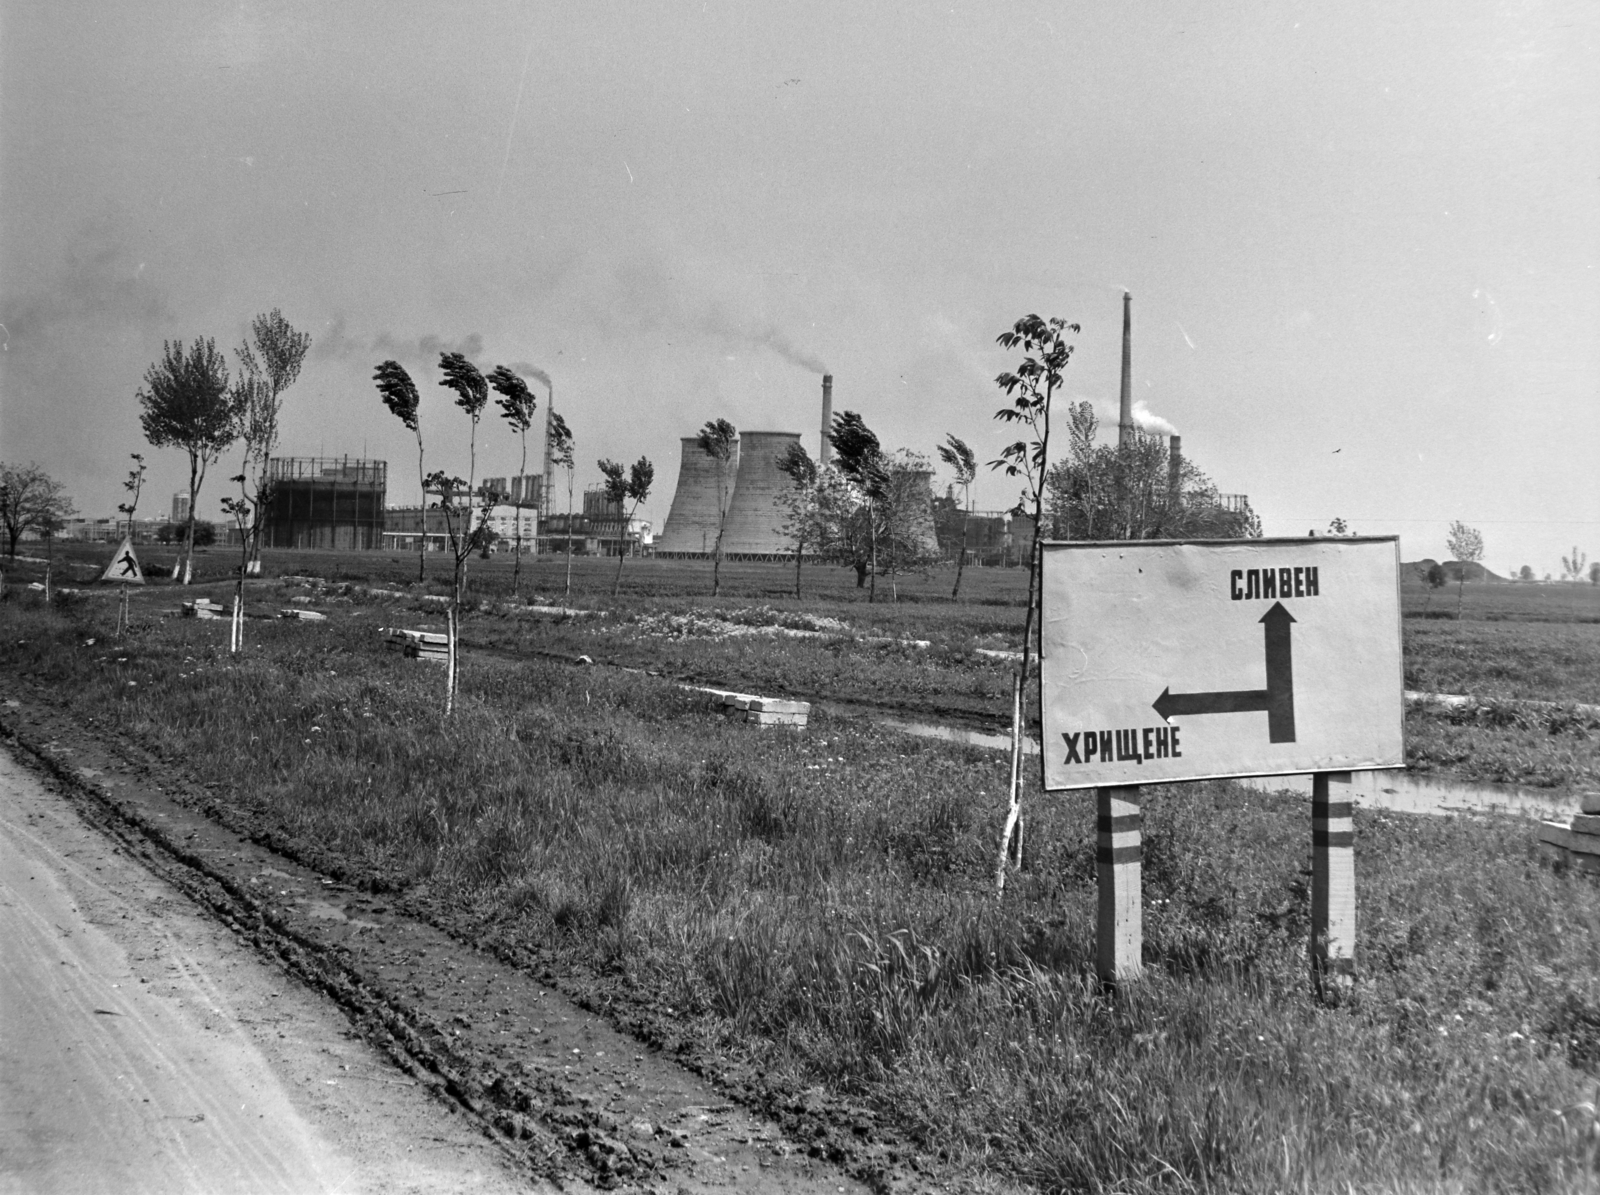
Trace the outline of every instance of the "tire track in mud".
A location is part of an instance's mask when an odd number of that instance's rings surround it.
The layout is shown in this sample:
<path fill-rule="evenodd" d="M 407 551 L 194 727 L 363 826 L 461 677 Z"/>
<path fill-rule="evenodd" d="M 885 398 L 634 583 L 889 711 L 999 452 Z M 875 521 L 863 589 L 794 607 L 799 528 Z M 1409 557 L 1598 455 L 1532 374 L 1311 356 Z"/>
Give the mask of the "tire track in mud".
<path fill-rule="evenodd" d="M 304 849 L 278 827 L 264 826 L 131 743 L 112 743 L 49 698 L 11 680 L 0 714 L 0 734 L 19 758 L 47 774 L 95 826 L 284 970 L 338 1003 L 363 1038 L 494 1139 L 523 1171 L 575 1189 L 790 1192 L 919 1189 L 932 1186 L 922 1161 L 877 1132 L 871 1116 L 851 1114 L 818 1091 L 785 1098 L 750 1087 L 740 1094 L 762 1105 L 765 1116 L 738 1105 L 659 1048 L 661 1033 L 648 1017 L 622 1015 L 633 1036 L 564 996 L 534 951 L 504 940 L 468 945 L 447 933 L 422 893 L 401 894 L 339 882 L 293 858 Z M 333 860 L 309 858 L 330 872 Z"/>

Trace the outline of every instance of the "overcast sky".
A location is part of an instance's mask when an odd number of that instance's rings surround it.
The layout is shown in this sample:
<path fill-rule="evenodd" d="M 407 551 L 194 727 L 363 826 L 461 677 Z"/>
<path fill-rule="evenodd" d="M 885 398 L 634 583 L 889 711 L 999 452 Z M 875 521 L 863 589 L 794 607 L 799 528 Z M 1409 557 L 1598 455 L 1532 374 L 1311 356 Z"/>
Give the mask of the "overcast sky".
<path fill-rule="evenodd" d="M 1269 534 L 1302 534 L 1342 516 L 1360 533 L 1400 533 L 1404 557 L 1441 556 L 1452 518 L 1481 527 L 1491 568 L 1554 571 L 1573 543 L 1600 559 L 1599 7 L 1590 0 L 1531 2 L 1032 4 L 689 3 L 679 4 L 73 2 L 0 2 L 0 455 L 37 462 L 67 483 L 84 513 L 113 514 L 131 451 L 152 458 L 151 514 L 186 482 L 182 454 L 144 448 L 135 394 L 165 338 L 211 336 L 232 353 L 253 314 L 276 307 L 315 340 L 305 371 L 284 402 L 283 455 L 366 455 L 391 462 L 390 502 L 416 500 L 414 441 L 376 396 L 373 365 L 397 355 L 418 378 L 430 465 L 465 473 L 468 424 L 436 382 L 438 346 L 465 348 L 481 367 L 526 362 L 547 370 L 577 443 L 579 489 L 598 480 L 597 457 L 657 462 L 650 516 L 665 519 L 684 437 L 716 416 L 753 430 L 798 430 L 817 451 L 820 367 L 835 373 L 835 410 L 857 409 L 888 445 L 929 453 L 951 431 L 991 458 L 1004 440 L 993 376 L 1012 363 L 994 337 L 1029 311 L 1079 323 L 1068 397 L 1116 403 L 1122 288 L 1134 294 L 1134 394 L 1183 433 L 1186 453 L 1226 491 L 1248 493 Z M 517 438 L 486 418 L 479 475 L 516 472 Z M 986 473 L 979 507 L 1010 506 L 1015 488 Z M 233 453 L 202 491 L 202 513 L 215 512 Z"/>

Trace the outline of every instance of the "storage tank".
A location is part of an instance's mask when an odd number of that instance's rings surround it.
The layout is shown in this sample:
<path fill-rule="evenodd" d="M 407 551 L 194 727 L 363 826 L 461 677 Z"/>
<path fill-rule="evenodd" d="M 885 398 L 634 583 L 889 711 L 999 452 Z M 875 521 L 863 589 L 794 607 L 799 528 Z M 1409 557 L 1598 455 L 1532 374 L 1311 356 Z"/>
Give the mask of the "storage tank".
<path fill-rule="evenodd" d="M 714 548 L 718 531 L 721 502 L 732 502 L 740 457 L 740 445 L 735 443 L 732 457 L 726 465 L 719 485 L 718 462 L 700 447 L 696 436 L 682 437 L 682 456 L 676 490 L 663 530 L 655 542 L 656 556 L 708 556 Z"/>
<path fill-rule="evenodd" d="M 786 515 L 777 499 L 792 486 L 792 481 L 778 469 L 778 462 L 791 445 L 799 445 L 800 432 L 745 431 L 741 435 L 737 478 L 724 532 L 723 549 L 725 556 L 768 557 L 792 552 L 793 543 L 779 530 Z"/>

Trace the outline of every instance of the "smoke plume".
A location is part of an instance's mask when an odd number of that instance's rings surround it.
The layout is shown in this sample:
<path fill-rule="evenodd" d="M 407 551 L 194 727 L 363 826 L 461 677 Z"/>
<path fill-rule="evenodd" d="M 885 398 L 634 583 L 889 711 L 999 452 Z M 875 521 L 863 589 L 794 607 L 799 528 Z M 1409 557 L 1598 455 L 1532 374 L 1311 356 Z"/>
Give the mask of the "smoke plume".
<path fill-rule="evenodd" d="M 1150 411 L 1143 400 L 1137 400 L 1132 405 L 1132 414 L 1135 425 L 1141 430 L 1147 433 L 1169 436 L 1175 434 L 1177 429 L 1166 419 Z"/>
<path fill-rule="evenodd" d="M 535 379 L 548 387 L 552 386 L 550 376 L 543 370 L 536 366 L 526 362 L 513 362 L 507 366 L 514 372 L 523 376 Z"/>

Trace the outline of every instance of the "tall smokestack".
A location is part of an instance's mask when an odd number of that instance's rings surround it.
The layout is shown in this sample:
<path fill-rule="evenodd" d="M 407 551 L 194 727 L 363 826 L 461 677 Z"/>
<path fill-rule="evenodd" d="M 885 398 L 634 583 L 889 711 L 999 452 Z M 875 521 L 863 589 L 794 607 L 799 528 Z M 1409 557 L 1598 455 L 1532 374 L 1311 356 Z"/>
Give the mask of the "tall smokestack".
<path fill-rule="evenodd" d="M 1124 291 L 1124 302 L 1119 420 L 1119 447 L 1132 442 L 1135 428 L 1132 411 L 1131 384 L 1131 293 Z"/>
<path fill-rule="evenodd" d="M 832 414 L 832 395 L 833 379 L 831 374 L 824 374 L 822 378 L 822 405 L 821 438 L 819 454 L 820 465 L 825 466 L 831 462 L 832 448 L 830 438 Z"/>
<path fill-rule="evenodd" d="M 1175 504 L 1181 501 L 1181 475 L 1182 461 L 1181 436 L 1174 434 L 1169 437 L 1169 469 L 1168 480 L 1169 502 Z"/>
<path fill-rule="evenodd" d="M 548 387 L 547 404 L 546 408 L 547 412 L 544 443 L 543 478 L 539 515 L 541 525 L 551 512 L 551 497 L 553 493 L 554 465 L 552 434 L 554 412 L 553 401 L 553 382 Z"/>

